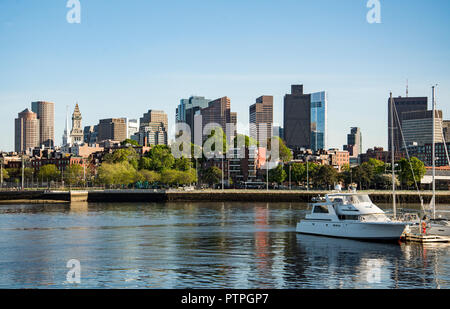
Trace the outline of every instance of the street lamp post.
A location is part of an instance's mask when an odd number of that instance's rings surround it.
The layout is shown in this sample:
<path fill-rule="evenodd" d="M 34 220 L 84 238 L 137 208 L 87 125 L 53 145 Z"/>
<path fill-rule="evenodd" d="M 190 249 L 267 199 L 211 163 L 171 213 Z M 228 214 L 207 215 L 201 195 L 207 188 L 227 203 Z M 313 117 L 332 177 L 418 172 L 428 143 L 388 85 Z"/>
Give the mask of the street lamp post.
<path fill-rule="evenodd" d="M 0 185 L 1 185 L 0 187 L 2 190 L 3 186 L 3 158 L 0 163 Z"/>
<path fill-rule="evenodd" d="M 307 161 L 307 191 L 309 191 L 309 157 L 308 155 L 306 159 Z"/>
<path fill-rule="evenodd" d="M 289 162 L 289 189 L 292 190 L 291 174 L 291 165 Z"/>
<path fill-rule="evenodd" d="M 24 165 L 25 163 L 24 156 L 22 156 L 22 191 L 23 191 L 25 187 L 24 186 Z"/>

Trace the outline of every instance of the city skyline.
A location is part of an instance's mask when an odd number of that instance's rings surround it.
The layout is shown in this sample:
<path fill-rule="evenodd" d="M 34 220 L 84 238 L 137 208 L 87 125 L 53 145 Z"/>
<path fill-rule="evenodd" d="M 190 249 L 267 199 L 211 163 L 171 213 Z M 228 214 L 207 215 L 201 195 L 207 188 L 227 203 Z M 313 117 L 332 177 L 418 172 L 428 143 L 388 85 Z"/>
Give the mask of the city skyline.
<path fill-rule="evenodd" d="M 65 106 L 79 103 L 83 111 L 83 124 L 95 125 L 99 119 L 121 117 L 136 118 L 147 109 L 164 110 L 168 115 L 170 128 L 174 124 L 175 110 L 181 98 L 197 95 L 212 98 L 227 96 L 231 99 L 233 111 L 238 113 L 238 123 L 248 123 L 248 108 L 260 94 L 274 96 L 274 125 L 283 125 L 283 98 L 292 84 L 305 84 L 309 93 L 326 90 L 329 96 L 328 127 L 328 148 L 341 148 L 346 142 L 346 135 L 349 127 L 360 127 L 364 135 L 363 150 L 377 146 L 388 148 L 386 98 L 391 90 L 394 97 L 406 95 L 406 80 L 409 79 L 409 96 L 431 96 L 431 85 L 438 83 L 437 109 L 444 111 L 444 119 L 449 119 L 449 61 L 450 41 L 445 32 L 449 25 L 446 15 L 450 6 L 447 1 L 437 1 L 431 6 L 420 1 L 382 2 L 382 24 L 369 24 L 366 20 L 367 9 L 365 1 L 359 3 L 327 1 L 287 1 L 282 7 L 278 3 L 250 1 L 246 3 L 231 1 L 221 4 L 196 1 L 175 6 L 138 0 L 132 4 L 115 1 L 82 2 L 82 24 L 68 24 L 65 18 L 67 8 L 49 3 L 31 4 L 25 1 L 0 4 L 0 43 L 4 47 L 0 52 L 2 71 L 0 78 L 0 131 L 0 149 L 7 152 L 14 148 L 14 118 L 32 102 L 39 100 L 55 102 L 55 135 L 57 145 L 65 127 Z M 205 16 L 222 21 L 205 27 L 204 19 L 187 17 Z M 247 17 L 259 13 L 262 20 L 249 22 Z M 253 49 L 262 42 L 267 42 L 262 49 Z M 305 44 L 319 48 L 304 48 Z M 421 23 L 410 23 L 417 18 Z M 43 48 L 52 43 L 52 49 Z"/>

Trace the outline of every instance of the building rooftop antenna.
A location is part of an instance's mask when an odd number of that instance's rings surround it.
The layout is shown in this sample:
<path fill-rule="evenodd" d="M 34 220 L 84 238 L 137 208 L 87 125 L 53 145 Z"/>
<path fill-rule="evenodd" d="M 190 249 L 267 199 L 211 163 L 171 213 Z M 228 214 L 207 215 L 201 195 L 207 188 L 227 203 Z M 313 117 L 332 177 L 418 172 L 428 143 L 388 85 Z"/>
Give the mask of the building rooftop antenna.
<path fill-rule="evenodd" d="M 406 96 L 408 99 L 409 94 L 409 90 L 408 79 L 406 81 Z"/>

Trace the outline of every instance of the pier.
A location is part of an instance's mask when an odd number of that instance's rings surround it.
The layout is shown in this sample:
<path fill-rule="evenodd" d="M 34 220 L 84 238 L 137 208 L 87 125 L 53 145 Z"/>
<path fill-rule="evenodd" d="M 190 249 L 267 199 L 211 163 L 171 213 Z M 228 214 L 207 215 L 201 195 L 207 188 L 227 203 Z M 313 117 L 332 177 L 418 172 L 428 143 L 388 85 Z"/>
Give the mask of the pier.
<path fill-rule="evenodd" d="M 133 203 L 162 202 L 270 202 L 309 203 L 313 197 L 320 195 L 325 195 L 329 191 L 309 191 L 245 190 L 199 190 L 193 191 L 171 190 L 74 190 L 70 191 L 0 191 L 0 203 L 41 203 L 96 202 Z M 396 192 L 396 202 L 400 204 L 420 204 L 420 200 L 417 192 L 404 191 Z M 358 193 L 363 193 L 368 194 L 374 203 L 392 203 L 392 193 L 389 191 L 361 191 Z M 447 191 L 436 194 L 436 203 L 450 205 L 450 193 Z M 429 203 L 432 196 L 432 192 L 421 192 L 425 204 Z"/>

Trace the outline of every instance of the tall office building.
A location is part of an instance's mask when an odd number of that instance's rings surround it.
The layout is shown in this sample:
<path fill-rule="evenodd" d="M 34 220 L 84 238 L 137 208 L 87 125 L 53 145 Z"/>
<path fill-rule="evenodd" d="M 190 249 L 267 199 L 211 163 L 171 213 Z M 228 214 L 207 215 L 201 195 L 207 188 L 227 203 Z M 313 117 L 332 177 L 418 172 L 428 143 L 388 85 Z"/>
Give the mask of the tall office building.
<path fill-rule="evenodd" d="M 227 129 L 227 124 L 232 124 L 237 125 L 237 114 L 231 112 L 231 100 L 227 97 L 223 97 L 210 102 L 209 101 L 208 107 L 202 109 L 195 114 L 202 116 L 202 132 L 207 125 L 212 123 L 220 125 L 225 134 Z M 203 134 L 203 141 L 208 137 Z M 235 136 L 228 136 L 228 139 L 230 140 Z M 235 135 L 235 132 L 232 133 Z"/>
<path fill-rule="evenodd" d="M 168 145 L 168 119 L 167 115 L 164 111 L 150 110 L 144 114 L 140 121 L 139 132 L 135 133 L 131 138 L 136 141 L 141 145 L 145 146 L 150 145 L 150 146 L 157 145 Z"/>
<path fill-rule="evenodd" d="M 84 137 L 84 143 L 90 145 L 95 144 L 97 143 L 98 131 L 98 125 L 94 125 L 96 126 L 85 126 L 83 131 Z"/>
<path fill-rule="evenodd" d="M 442 124 L 443 125 L 442 132 L 443 130 L 444 139 L 446 143 L 450 143 L 450 120 L 444 120 Z"/>
<path fill-rule="evenodd" d="M 18 118 L 15 119 L 15 152 L 25 152 L 31 148 L 38 147 L 40 146 L 40 136 L 39 132 L 40 128 L 40 122 L 37 117 L 36 113 L 32 112 L 28 108 L 18 114 Z"/>
<path fill-rule="evenodd" d="M 433 111 L 413 111 L 411 112 L 403 112 L 401 118 L 404 143 L 402 139 L 401 149 L 405 148 L 405 144 L 406 142 L 406 147 L 414 145 L 415 146 L 422 146 L 426 144 L 432 144 L 433 140 Z M 444 139 L 442 133 L 443 122 L 442 117 L 442 111 L 436 109 L 434 131 L 434 143 L 442 143 Z"/>
<path fill-rule="evenodd" d="M 135 134 L 139 132 L 140 125 L 139 124 L 139 120 L 137 119 L 130 119 L 126 118 L 127 126 L 127 138 L 129 139 Z"/>
<path fill-rule="evenodd" d="M 148 126 L 163 127 L 167 132 L 168 128 L 168 118 L 167 114 L 163 111 L 155 110 L 150 110 L 142 116 L 140 119 L 140 128 L 142 128 Z"/>
<path fill-rule="evenodd" d="M 262 96 L 256 99 L 256 103 L 249 107 L 250 136 L 258 141 L 272 137 L 273 133 L 273 96 Z"/>
<path fill-rule="evenodd" d="M 36 113 L 39 120 L 40 130 L 39 129 L 40 135 L 39 142 L 42 146 L 53 148 L 55 143 L 54 130 L 54 103 L 50 102 L 41 101 L 32 102 L 32 112 Z"/>
<path fill-rule="evenodd" d="M 82 117 L 78 104 L 76 104 L 74 111 L 72 115 L 72 129 L 70 135 L 70 140 L 73 145 L 79 145 L 83 143 L 84 141 L 84 133 L 81 125 Z"/>
<path fill-rule="evenodd" d="M 99 121 L 98 130 L 97 142 L 99 143 L 103 141 L 110 140 L 121 142 L 127 139 L 127 126 L 125 118 L 111 118 L 109 119 L 103 119 Z"/>
<path fill-rule="evenodd" d="M 362 136 L 360 128 L 356 127 L 352 127 L 351 130 L 350 134 L 347 135 L 347 145 L 344 145 L 343 149 L 349 152 L 349 156 L 355 158 L 357 158 L 361 153 L 362 155 Z"/>
<path fill-rule="evenodd" d="M 401 128 L 403 128 L 402 118 L 402 114 L 406 112 L 419 111 L 426 111 L 428 104 L 428 97 L 398 97 L 392 99 L 395 107 L 394 112 L 394 122 L 393 120 L 394 132 L 393 141 L 395 150 L 398 151 L 403 148 L 403 139 L 401 133 Z M 388 102 L 388 139 L 389 151 L 392 151 L 392 142 L 391 119 L 391 103 L 389 97 Z"/>
<path fill-rule="evenodd" d="M 194 108 L 198 108 L 197 110 L 208 107 L 208 103 L 212 100 L 206 99 L 204 98 L 206 97 L 196 96 L 192 96 L 188 99 L 181 99 L 179 104 L 176 110 L 176 122 L 183 122 L 187 123 L 187 116 L 186 114 L 189 109 Z"/>
<path fill-rule="evenodd" d="M 303 89 L 303 85 L 292 85 L 291 90 L 291 94 L 286 94 L 284 98 L 284 138 L 287 146 L 292 149 L 304 148 L 308 148 L 316 151 L 322 149 L 326 149 L 327 145 L 327 109 L 328 101 L 327 94 L 325 91 L 309 94 L 304 94 Z"/>

